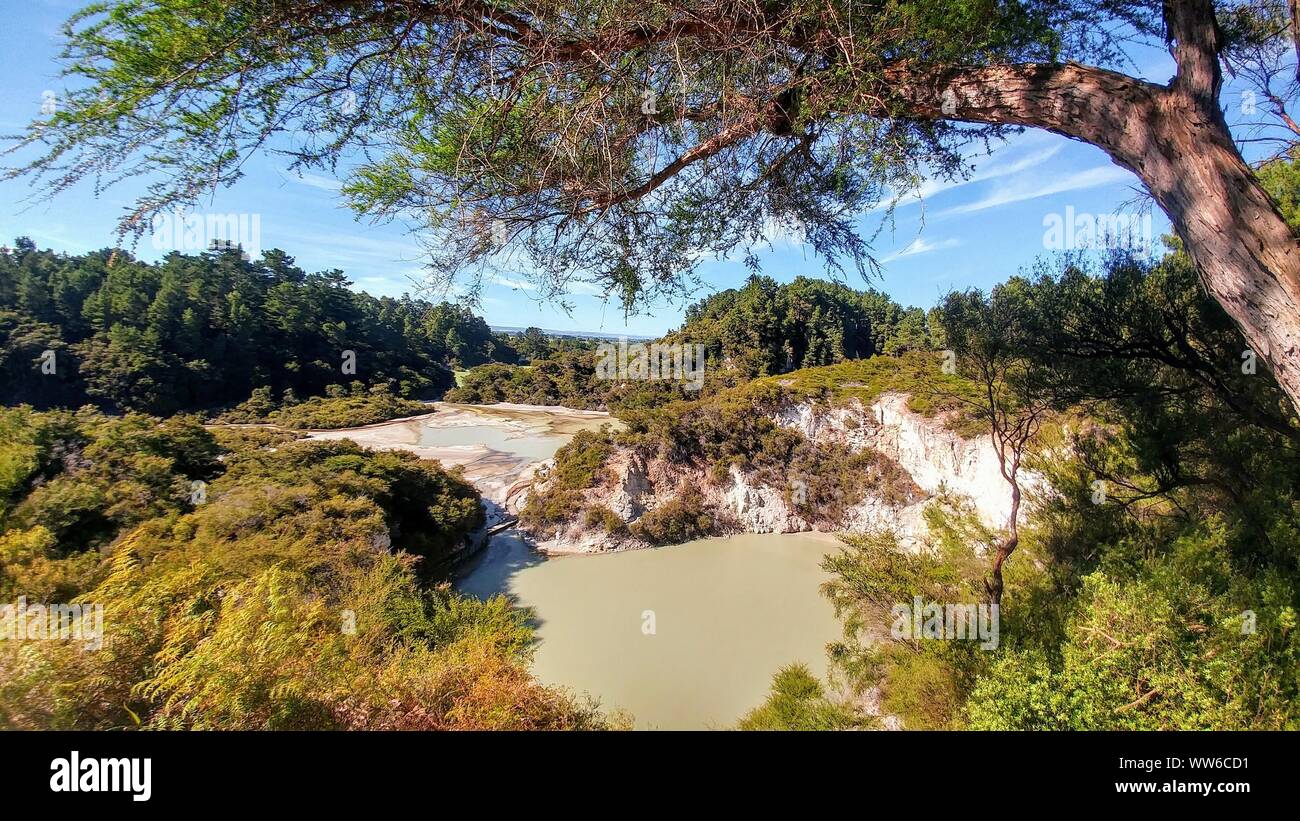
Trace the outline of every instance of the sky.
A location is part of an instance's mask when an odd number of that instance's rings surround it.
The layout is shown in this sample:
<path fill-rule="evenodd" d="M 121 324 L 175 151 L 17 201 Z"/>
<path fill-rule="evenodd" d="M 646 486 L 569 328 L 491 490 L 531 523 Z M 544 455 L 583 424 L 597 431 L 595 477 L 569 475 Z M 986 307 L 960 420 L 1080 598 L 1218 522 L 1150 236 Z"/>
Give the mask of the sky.
<path fill-rule="evenodd" d="M 1068 219 L 1076 223 L 1082 215 L 1134 217 L 1140 184 L 1131 173 L 1115 165 L 1098 149 L 1042 131 L 1025 131 L 985 155 L 972 155 L 973 172 L 966 180 L 926 182 L 919 197 L 903 201 L 871 245 L 883 272 L 866 282 L 852 272 L 844 280 L 848 285 L 881 289 L 903 305 L 933 306 L 948 290 L 989 287 L 1060 253 L 1051 229 Z M 306 271 L 342 269 L 358 289 L 379 296 L 412 292 L 436 300 L 424 287 L 421 249 L 407 226 L 360 221 L 341 201 L 338 179 L 318 173 L 300 176 L 287 170 L 285 158 L 260 155 L 249 161 L 245 178 L 231 188 L 216 191 L 201 207 L 206 212 L 259 214 L 261 249 L 282 248 Z M 571 295 L 572 312 L 536 298 L 521 277 L 499 276 L 483 288 L 479 310 L 491 325 L 652 336 L 680 326 L 685 305 L 711 292 L 741 285 L 749 274 L 737 252 L 732 258 L 706 259 L 697 271 L 707 286 L 687 300 L 656 306 L 626 319 L 616 300 L 605 301 L 589 287 Z M 32 203 L 29 180 L 0 181 L 0 243 L 28 235 L 41 247 L 75 254 L 115 245 L 115 223 L 134 196 L 131 187 L 114 187 L 97 195 L 87 181 L 49 201 Z M 82 3 L 75 0 L 27 0 L 7 4 L 5 26 L 0 29 L 0 67 L 6 80 L 0 94 L 0 134 L 13 135 L 41 111 L 46 92 L 59 90 L 58 27 Z M 781 237 L 759 253 L 761 272 L 782 283 L 801 275 L 829 278 L 822 261 L 796 241 Z M 1168 53 L 1154 48 L 1134 53 L 1133 73 L 1164 83 L 1174 72 Z M 865 236 L 875 234 L 886 212 L 880 209 L 860 217 Z M 147 236 L 131 251 L 147 261 L 163 256 Z M 1149 224 L 1155 242 L 1169 230 L 1168 220 L 1157 209 Z"/>

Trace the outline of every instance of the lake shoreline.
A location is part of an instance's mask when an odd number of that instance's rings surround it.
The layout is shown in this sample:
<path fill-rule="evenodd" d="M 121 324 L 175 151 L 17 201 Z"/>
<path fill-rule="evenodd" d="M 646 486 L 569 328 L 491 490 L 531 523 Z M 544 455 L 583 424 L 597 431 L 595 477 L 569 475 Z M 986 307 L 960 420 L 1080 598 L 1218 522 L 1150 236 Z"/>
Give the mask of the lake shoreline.
<path fill-rule="evenodd" d="M 424 459 L 436 460 L 446 467 L 463 467 L 466 478 L 478 488 L 485 499 L 505 507 L 567 438 L 581 429 L 595 429 L 606 423 L 618 424 L 607 412 L 578 410 L 557 406 L 525 405 L 513 403 L 482 405 L 436 402 L 429 413 L 352 428 L 304 431 L 308 439 L 323 440 L 349 439 L 362 446 L 382 450 L 404 450 Z M 512 445 L 529 445 L 522 449 L 511 450 Z"/>
<path fill-rule="evenodd" d="M 840 626 L 818 588 L 828 577 L 820 564 L 839 542 L 834 534 L 820 531 L 715 536 L 675 545 L 594 552 L 543 539 L 511 526 L 460 557 L 448 569 L 456 590 L 483 600 L 500 594 L 532 612 L 536 641 L 532 669 L 540 681 L 591 696 L 605 708 L 630 712 L 638 729 L 713 729 L 731 726 L 764 700 L 772 675 L 788 663 L 802 663 L 820 675 L 826 666 L 825 644 L 839 638 Z M 481 493 L 490 518 L 483 532 L 514 515 L 508 506 L 575 431 L 617 421 L 605 413 L 544 406 L 439 404 L 432 413 L 358 428 L 315 432 L 311 439 L 351 439 L 364 446 L 407 451 L 462 468 Z M 604 663 L 613 656 L 620 659 L 618 666 Z M 584 561 L 561 561 L 582 555 Z"/>

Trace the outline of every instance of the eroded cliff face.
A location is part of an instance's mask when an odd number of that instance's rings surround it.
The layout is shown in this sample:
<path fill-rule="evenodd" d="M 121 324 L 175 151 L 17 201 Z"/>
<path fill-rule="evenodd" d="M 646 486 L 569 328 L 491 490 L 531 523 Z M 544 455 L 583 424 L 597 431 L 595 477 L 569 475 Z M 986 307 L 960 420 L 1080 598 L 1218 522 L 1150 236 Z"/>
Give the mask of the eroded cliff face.
<path fill-rule="evenodd" d="M 867 409 L 856 403 L 841 408 L 826 408 L 804 403 L 789 406 L 777 414 L 777 421 L 784 426 L 798 430 L 811 439 L 840 441 L 856 451 L 870 447 L 898 463 L 924 492 L 931 497 L 944 490 L 970 499 L 984 523 L 995 528 L 1006 524 L 1010 506 L 1010 486 L 1002 476 L 998 459 L 990 437 L 965 438 L 946 427 L 943 419 L 925 417 L 908 409 L 908 396 L 900 394 L 884 394 Z M 1026 489 L 1036 484 L 1036 477 L 1022 470 L 1021 485 Z"/>
<path fill-rule="evenodd" d="M 925 535 L 924 511 L 941 492 L 967 497 L 986 526 L 1004 527 L 1010 508 L 1010 487 L 1002 476 L 990 437 L 966 438 L 947 428 L 943 418 L 928 418 L 908 409 L 907 395 L 886 393 L 866 408 L 857 402 L 835 407 L 806 402 L 786 405 L 772 416 L 779 425 L 798 431 L 815 442 L 837 442 L 856 452 L 873 450 L 898 463 L 920 490 L 921 500 L 900 504 L 870 491 L 847 511 L 842 528 L 850 533 L 893 529 L 903 547 L 915 547 Z M 651 459 L 622 448 L 609 459 L 607 479 L 586 492 L 585 506 L 603 506 L 629 524 L 690 487 L 699 491 L 708 510 L 715 512 L 721 532 L 795 532 L 817 529 L 795 509 L 799 487 L 772 487 L 734 465 L 721 482 L 706 471 Z M 590 552 L 643 547 L 645 543 L 626 533 L 611 533 L 576 516 L 555 532 L 534 534 L 541 549 L 559 552 Z M 1037 485 L 1037 477 L 1022 470 L 1021 483 L 1025 490 Z M 545 468 L 538 474 L 544 488 Z"/>

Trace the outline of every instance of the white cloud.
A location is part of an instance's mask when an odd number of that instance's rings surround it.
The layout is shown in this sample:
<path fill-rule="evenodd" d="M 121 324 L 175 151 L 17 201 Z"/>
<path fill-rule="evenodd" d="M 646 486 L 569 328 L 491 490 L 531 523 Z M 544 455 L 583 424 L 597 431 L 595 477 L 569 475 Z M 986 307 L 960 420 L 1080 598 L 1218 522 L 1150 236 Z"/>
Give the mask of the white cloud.
<path fill-rule="evenodd" d="M 878 260 L 882 265 L 900 258 L 930 253 L 956 247 L 962 244 L 959 238 L 950 238 L 931 242 L 922 237 L 918 237 L 907 246 L 899 251 L 890 254 Z"/>
<path fill-rule="evenodd" d="M 1031 170 L 1045 162 L 1058 153 L 1064 143 L 1058 140 L 1043 148 L 1016 157 L 1013 152 L 1024 151 L 1040 140 L 1025 140 L 1021 144 L 1008 146 L 1003 153 L 994 155 L 995 161 L 983 167 L 978 167 L 967 177 L 959 177 L 954 179 L 934 178 L 926 179 L 917 190 L 903 195 L 894 207 L 900 208 L 930 199 L 942 193 L 969 185 L 1018 174 Z M 889 201 L 876 205 L 873 211 L 885 210 L 889 205 Z M 1011 157 L 1004 161 L 1000 161 L 1005 157 Z"/>
<path fill-rule="evenodd" d="M 329 191 L 336 191 L 340 190 L 342 186 L 342 182 L 334 178 L 310 173 L 302 172 L 293 174 L 293 179 L 300 183 L 311 187 Z"/>
<path fill-rule="evenodd" d="M 604 289 L 593 283 L 582 280 L 575 280 L 567 283 L 567 287 L 571 292 L 599 296 L 603 296 L 605 293 Z"/>
<path fill-rule="evenodd" d="M 522 278 L 500 274 L 491 274 L 485 278 L 488 282 L 517 291 L 522 291 L 530 293 L 538 293 L 540 289 L 537 284 Z M 604 289 L 594 283 L 584 280 L 572 280 L 564 284 L 567 293 L 578 295 L 602 296 L 606 295 Z"/>
<path fill-rule="evenodd" d="M 759 237 L 752 243 L 739 243 L 724 254 L 717 255 L 697 250 L 691 253 L 692 258 L 697 260 L 714 259 L 730 263 L 741 264 L 750 251 L 757 253 L 797 250 L 805 250 L 806 234 L 804 226 L 794 219 L 780 220 L 768 216 L 764 220 Z"/>
<path fill-rule="evenodd" d="M 305 256 L 309 253 L 326 254 L 333 258 L 352 263 L 381 263 L 408 262 L 422 258 L 424 253 L 416 241 L 367 236 L 352 232 L 327 232 L 299 229 L 293 226 L 277 232 L 278 224 L 267 217 L 262 223 L 264 235 L 262 247 L 276 247 L 280 242 L 289 243 L 285 249 L 296 248 Z"/>
<path fill-rule="evenodd" d="M 1022 180 L 1010 185 L 1000 188 L 982 199 L 962 205 L 949 208 L 939 213 L 937 217 L 972 213 L 1024 201 L 1066 192 L 1133 181 L 1131 173 L 1115 165 L 1104 165 L 1083 170 L 1046 182 L 1035 180 Z"/>
<path fill-rule="evenodd" d="M 498 274 L 493 274 L 486 278 L 492 283 L 516 290 L 529 291 L 535 291 L 536 287 L 533 283 L 520 279 L 513 278 Z"/>

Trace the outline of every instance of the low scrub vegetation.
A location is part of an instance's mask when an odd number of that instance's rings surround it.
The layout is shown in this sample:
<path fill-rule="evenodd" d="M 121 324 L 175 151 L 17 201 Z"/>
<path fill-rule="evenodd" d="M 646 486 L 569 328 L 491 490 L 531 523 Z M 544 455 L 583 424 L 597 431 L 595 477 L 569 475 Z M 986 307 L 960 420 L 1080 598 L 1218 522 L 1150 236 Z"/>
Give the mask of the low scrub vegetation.
<path fill-rule="evenodd" d="M 872 718 L 852 709 L 839 700 L 829 698 L 822 683 L 803 664 L 793 664 L 779 670 L 773 677 L 770 695 L 764 704 L 745 715 L 738 724 L 738 729 L 760 731 L 810 731 L 872 729 L 877 725 Z"/>
<path fill-rule="evenodd" d="M 679 489 L 673 496 L 632 523 L 629 529 L 632 535 L 654 545 L 677 544 L 717 533 L 723 523 L 705 504 L 701 493 L 696 487 L 686 486 Z"/>
<path fill-rule="evenodd" d="M 0 725 L 13 728 L 103 729 L 158 728 L 285 729 L 591 729 L 608 724 L 590 705 L 534 682 L 527 668 L 532 640 L 526 614 L 499 597 L 485 602 L 460 596 L 438 582 L 438 567 L 484 519 L 477 492 L 457 475 L 406 454 L 369 452 L 350 442 L 304 442 L 271 430 L 205 430 L 194 418 L 106 417 L 94 411 L 41 413 L 22 407 L 0 411 L 0 525 L 0 593 L 6 600 L 76 601 L 103 607 L 101 649 L 89 653 L 76 641 L 0 641 Z"/>
<path fill-rule="evenodd" d="M 717 490 L 730 487 L 732 470 L 739 470 L 751 483 L 777 488 L 797 513 L 816 526 L 832 530 L 844 527 L 849 511 L 870 492 L 894 507 L 910 504 L 923 497 L 909 475 L 889 458 L 870 450 L 855 452 L 839 442 L 812 442 L 800 432 L 780 426 L 772 414 L 784 404 L 811 395 L 771 382 L 731 389 L 703 399 L 673 402 L 619 413 L 626 428 L 615 433 L 581 434 L 557 453 L 555 466 L 542 488 L 532 494 L 521 519 L 526 527 L 551 528 L 572 520 L 616 534 L 626 534 L 653 544 L 669 544 L 727 531 L 735 526 L 731 514 L 706 500 L 701 488 L 685 484 L 668 499 L 633 522 L 614 524 L 598 502 L 584 512 L 588 489 L 598 485 L 617 449 L 644 462 L 659 461 L 677 469 L 702 473 Z M 799 380 L 807 371 L 797 371 L 789 376 Z M 819 376 L 804 387 L 811 392 Z"/>
<path fill-rule="evenodd" d="M 583 503 L 583 491 L 596 485 L 605 472 L 605 464 L 613 449 L 612 437 L 608 430 L 578 432 L 571 441 L 557 452 L 554 466 L 547 475 L 545 491 L 533 490 L 520 514 L 521 523 L 526 527 L 540 530 L 567 522 L 578 513 Z"/>
<path fill-rule="evenodd" d="M 378 386 L 367 391 L 358 383 L 353 383 L 354 387 L 350 393 L 335 385 L 330 386 L 326 396 L 310 398 L 300 402 L 290 399 L 279 405 L 273 402 L 267 389 L 256 390 L 250 399 L 218 417 L 218 421 L 224 423 L 267 423 L 294 430 L 333 429 L 361 426 L 429 412 L 431 407 L 424 403 L 394 396 L 386 386 Z"/>

